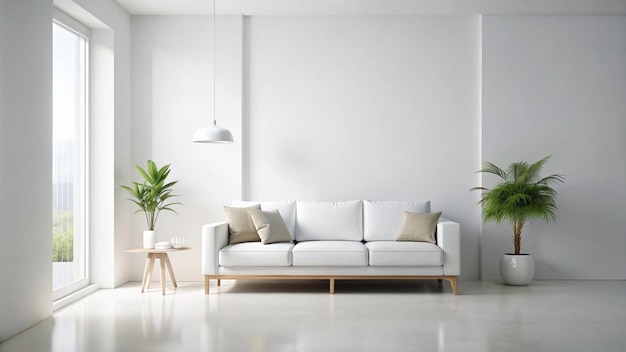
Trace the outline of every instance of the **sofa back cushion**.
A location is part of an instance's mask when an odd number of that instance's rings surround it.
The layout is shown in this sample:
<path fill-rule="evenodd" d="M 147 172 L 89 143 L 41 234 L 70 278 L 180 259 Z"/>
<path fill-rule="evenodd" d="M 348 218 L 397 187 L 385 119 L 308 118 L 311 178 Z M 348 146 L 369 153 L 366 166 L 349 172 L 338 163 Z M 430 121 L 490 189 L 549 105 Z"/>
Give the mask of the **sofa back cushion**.
<path fill-rule="evenodd" d="M 296 201 L 233 201 L 232 204 L 233 207 L 247 207 L 260 204 L 261 206 L 261 210 L 265 211 L 278 210 L 284 221 L 286 226 L 290 233 L 292 239 L 295 239 L 294 235 L 296 230 Z"/>
<path fill-rule="evenodd" d="M 363 203 L 363 214 L 364 237 L 365 241 L 395 241 L 401 231 L 404 219 L 404 215 L 405 211 L 416 213 L 429 213 L 431 210 L 430 201 L 373 201 L 365 200 Z"/>
<path fill-rule="evenodd" d="M 343 241 L 363 241 L 362 202 L 358 200 L 356 201 L 332 202 L 323 202 L 297 201 L 296 241 L 315 241 L 320 240 Z"/>

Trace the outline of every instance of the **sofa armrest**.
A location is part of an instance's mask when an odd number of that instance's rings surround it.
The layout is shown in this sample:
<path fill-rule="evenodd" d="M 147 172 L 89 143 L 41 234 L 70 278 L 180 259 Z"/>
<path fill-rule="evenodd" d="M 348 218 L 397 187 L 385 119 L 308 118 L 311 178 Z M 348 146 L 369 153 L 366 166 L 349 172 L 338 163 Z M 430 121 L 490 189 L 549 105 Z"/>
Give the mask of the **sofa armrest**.
<path fill-rule="evenodd" d="M 202 230 L 202 269 L 203 275 L 216 275 L 219 264 L 219 251 L 228 245 L 229 237 L 228 224 L 225 222 L 218 222 L 220 223 L 215 223 L 203 225 Z"/>
<path fill-rule="evenodd" d="M 440 218 L 437 227 L 437 244 L 444 250 L 444 275 L 449 276 L 456 276 L 460 275 L 461 262 L 460 243 L 460 227 L 459 223 L 444 218 Z"/>

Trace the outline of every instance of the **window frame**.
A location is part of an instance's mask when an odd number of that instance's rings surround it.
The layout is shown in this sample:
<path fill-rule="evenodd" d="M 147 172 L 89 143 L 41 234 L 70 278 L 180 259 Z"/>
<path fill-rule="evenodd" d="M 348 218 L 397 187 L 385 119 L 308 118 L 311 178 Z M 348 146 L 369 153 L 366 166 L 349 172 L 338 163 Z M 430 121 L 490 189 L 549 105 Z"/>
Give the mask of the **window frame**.
<path fill-rule="evenodd" d="M 65 13 L 55 8 L 52 25 L 57 25 L 82 38 L 84 47 L 79 54 L 82 65 L 79 69 L 83 73 L 81 77 L 77 110 L 84 117 L 77 119 L 75 133 L 77 137 L 75 152 L 75 165 L 83 164 L 79 167 L 74 169 L 74 189 L 79 191 L 74 193 L 74 209 L 82 208 L 81 216 L 74 216 L 74 261 L 80 261 L 74 268 L 76 274 L 81 277 L 69 283 L 53 289 L 53 302 L 88 286 L 90 282 L 90 262 L 89 258 L 90 250 L 90 228 L 89 223 L 90 215 L 89 202 L 90 178 L 89 174 L 90 166 L 89 140 L 90 110 L 90 29 Z M 77 236 L 79 228 L 82 235 Z"/>

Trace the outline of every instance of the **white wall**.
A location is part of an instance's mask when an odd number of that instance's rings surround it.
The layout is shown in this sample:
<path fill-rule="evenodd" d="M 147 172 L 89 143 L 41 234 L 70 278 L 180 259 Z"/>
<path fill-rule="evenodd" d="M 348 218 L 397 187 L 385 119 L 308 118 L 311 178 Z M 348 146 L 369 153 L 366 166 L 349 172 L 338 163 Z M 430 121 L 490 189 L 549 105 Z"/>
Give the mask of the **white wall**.
<path fill-rule="evenodd" d="M 477 193 L 468 190 L 482 181 L 475 173 L 483 159 L 504 165 L 516 160 L 534 161 L 548 154 L 555 155 L 545 171 L 567 174 L 567 182 L 559 188 L 559 217 L 557 223 L 528 225 L 524 245 L 537 259 L 537 279 L 624 279 L 626 266 L 619 252 L 625 245 L 623 226 L 625 163 L 625 22 L 622 16 L 485 16 L 482 22 L 478 16 L 258 16 L 218 21 L 218 122 L 235 131 L 235 145 L 187 145 L 193 131 L 211 119 L 211 38 L 210 17 L 133 17 L 133 163 L 144 163 L 148 157 L 173 166 L 173 177 L 182 180 L 177 190 L 185 204 L 180 216 L 165 215 L 159 225 L 167 238 L 174 234 L 186 236 L 197 249 L 201 223 L 223 219 L 221 206 L 235 199 L 428 199 L 447 216 L 460 222 L 463 229 L 463 278 L 497 279 L 497 262 L 501 254 L 510 249 L 509 227 L 481 224 Z M 174 257 L 176 272 L 185 279 L 199 279 L 199 254 L 196 250 Z M 139 246 L 142 221 L 138 215 L 133 224 L 134 242 Z M 141 279 L 142 258 L 135 258 L 132 278 Z M 231 116 L 219 112 L 226 105 L 234 108 Z M 243 105 L 243 123 L 237 112 Z"/>
<path fill-rule="evenodd" d="M 242 139 L 241 123 L 242 109 L 242 58 L 243 20 L 241 16 L 219 17 L 217 23 L 217 78 L 217 121 L 220 126 L 230 129 L 234 136 L 235 144 L 193 144 L 192 139 L 194 131 L 212 123 L 213 115 L 213 21 L 211 16 L 143 16 L 132 18 L 132 93 L 133 101 L 132 116 L 132 162 L 145 168 L 146 160 L 152 159 L 160 166 L 171 163 L 171 179 L 180 181 L 173 189 L 184 206 L 175 207 L 180 215 L 164 212 L 159 218 L 156 226 L 160 242 L 169 240 L 174 236 L 184 237 L 193 250 L 169 255 L 178 281 L 201 281 L 201 225 L 211 222 L 223 221 L 223 205 L 241 197 L 242 169 L 241 153 Z M 133 217 L 131 247 L 141 247 L 142 232 L 146 227 L 143 215 L 138 214 Z M 141 280 L 145 256 L 129 254 L 131 262 L 129 269 L 134 280 Z M 140 177 L 134 170 L 131 179 L 139 181 Z"/>
<path fill-rule="evenodd" d="M 464 276 L 478 278 L 478 242 L 480 222 L 474 196 L 467 190 L 479 180 L 472 173 L 479 165 L 479 35 L 478 17 L 305 17 L 301 18 L 275 17 L 252 18 L 244 24 L 241 17 L 217 17 L 217 91 L 218 123 L 233 130 L 235 145 L 193 145 L 189 141 L 195 129 L 207 124 L 212 114 L 211 17 L 187 16 L 142 16 L 133 18 L 132 40 L 133 44 L 133 163 L 143 164 L 151 157 L 159 164 L 172 163 L 172 178 L 181 180 L 175 189 L 185 206 L 179 209 L 180 215 L 164 214 L 157 227 L 164 241 L 177 234 L 186 237 L 194 250 L 171 256 L 178 280 L 200 280 L 200 228 L 203 223 L 223 220 L 223 206 L 238 198 L 277 199 L 432 199 L 433 207 L 464 224 Z M 134 243 L 139 246 L 143 220 L 139 214 L 133 220 Z M 137 256 L 132 267 L 134 279 L 140 280 L 144 259 Z M 450 148 L 451 144 L 463 146 L 463 152 Z M 384 137 L 374 137 L 380 129 Z M 455 177 L 461 173 L 469 176 L 464 178 Z"/>
<path fill-rule="evenodd" d="M 560 212 L 556 223 L 549 224 L 539 223 L 526 227 L 522 249 L 535 255 L 537 279 L 626 279 L 626 229 L 626 102 L 626 17 L 622 16 L 485 16 L 483 23 L 483 158 L 502 166 L 518 160 L 533 162 L 549 154 L 553 155 L 544 173 L 561 173 L 567 176 L 566 184 L 557 187 Z M 509 226 L 485 226 L 481 243 L 483 277 L 487 279 L 497 278 L 497 263 L 501 253 L 512 250 Z M 484 185 L 489 186 L 489 178 Z"/>
<path fill-rule="evenodd" d="M 462 223 L 463 278 L 478 278 L 478 241 L 480 225 L 475 196 L 468 191 L 478 180 L 473 174 L 479 163 L 479 107 L 480 101 L 479 16 L 423 17 L 414 16 L 364 17 L 249 17 L 246 30 L 247 110 L 245 122 L 249 135 L 246 151 L 247 199 L 347 200 L 358 199 L 393 200 L 432 200 L 433 210 L 442 210 L 445 216 Z"/>
<path fill-rule="evenodd" d="M 0 197 L 3 201 L 0 207 L 0 318 L 0 342 L 51 314 L 52 308 L 51 251 L 52 193 L 51 189 L 52 101 L 52 35 L 51 31 L 52 5 L 48 0 L 24 1 L 1 0 L 0 5 L 0 185 Z"/>

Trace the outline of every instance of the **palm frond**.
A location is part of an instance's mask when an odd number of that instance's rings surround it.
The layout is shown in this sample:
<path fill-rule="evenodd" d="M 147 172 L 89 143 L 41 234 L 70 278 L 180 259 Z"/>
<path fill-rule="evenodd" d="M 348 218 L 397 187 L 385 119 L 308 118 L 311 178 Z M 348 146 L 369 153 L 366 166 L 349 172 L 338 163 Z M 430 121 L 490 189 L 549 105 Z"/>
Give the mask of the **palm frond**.
<path fill-rule="evenodd" d="M 488 162 L 484 162 L 483 166 L 484 167 L 476 172 L 479 173 L 489 173 L 498 176 L 503 179 L 506 179 L 506 172 L 497 166 L 492 163 L 487 161 Z"/>
<path fill-rule="evenodd" d="M 528 167 L 527 174 L 528 181 L 531 182 L 537 181 L 539 178 L 544 165 L 545 165 L 550 158 L 552 156 L 547 156 L 542 159 L 532 164 Z"/>

